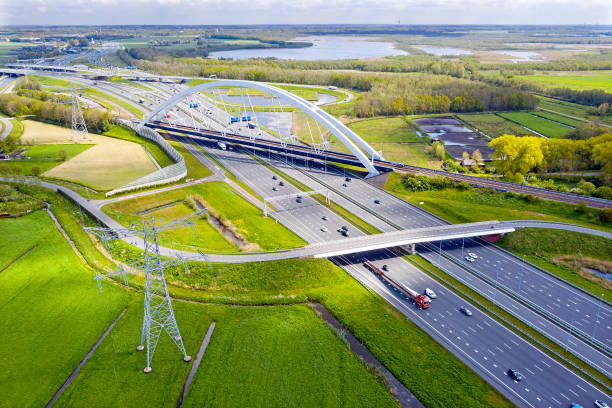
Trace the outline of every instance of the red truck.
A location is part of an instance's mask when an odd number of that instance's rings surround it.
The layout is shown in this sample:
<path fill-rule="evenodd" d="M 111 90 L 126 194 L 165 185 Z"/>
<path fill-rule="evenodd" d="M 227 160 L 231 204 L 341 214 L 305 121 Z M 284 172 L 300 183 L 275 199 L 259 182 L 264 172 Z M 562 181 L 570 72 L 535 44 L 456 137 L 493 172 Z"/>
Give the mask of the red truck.
<path fill-rule="evenodd" d="M 399 289 L 409 297 L 419 308 L 424 309 L 428 309 L 430 304 L 430 300 L 427 296 L 418 293 L 410 288 L 402 284 L 395 281 L 391 278 L 382 270 L 377 267 L 369 261 L 365 261 L 362 265 L 374 273 L 381 276 Z"/>

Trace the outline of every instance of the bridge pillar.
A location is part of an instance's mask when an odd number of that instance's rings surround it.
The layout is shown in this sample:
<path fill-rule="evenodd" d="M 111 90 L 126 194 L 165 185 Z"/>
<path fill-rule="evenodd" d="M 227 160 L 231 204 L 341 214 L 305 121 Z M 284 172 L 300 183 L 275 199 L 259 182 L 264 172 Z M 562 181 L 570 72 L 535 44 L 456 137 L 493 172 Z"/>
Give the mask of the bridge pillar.
<path fill-rule="evenodd" d="M 415 244 L 413 243 L 414 244 L 409 244 L 403 247 L 412 255 L 416 254 Z"/>

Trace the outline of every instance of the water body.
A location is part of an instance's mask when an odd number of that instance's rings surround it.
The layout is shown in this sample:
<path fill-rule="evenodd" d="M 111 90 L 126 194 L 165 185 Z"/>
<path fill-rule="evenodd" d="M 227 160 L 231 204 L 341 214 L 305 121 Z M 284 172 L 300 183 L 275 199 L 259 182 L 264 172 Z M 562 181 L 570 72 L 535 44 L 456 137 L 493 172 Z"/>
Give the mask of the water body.
<path fill-rule="evenodd" d="M 352 36 L 314 36 L 310 37 L 298 37 L 291 41 L 302 41 L 314 43 L 312 47 L 300 48 L 247 49 L 211 52 L 210 57 L 223 58 L 241 59 L 254 58 L 270 58 L 304 60 L 329 60 L 375 58 L 380 58 L 388 56 L 408 55 L 407 52 L 395 48 L 392 43 L 380 41 L 367 41 L 375 38 L 374 37 Z"/>
<path fill-rule="evenodd" d="M 602 277 L 608 280 L 612 281 L 612 274 L 603 272 L 594 268 L 586 267 L 585 268 L 585 269 L 594 274 L 600 277 Z"/>
<path fill-rule="evenodd" d="M 462 49 L 454 48 L 444 48 L 434 47 L 417 46 L 413 47 L 428 53 L 436 56 L 453 55 L 467 55 L 472 54 L 472 51 Z"/>
<path fill-rule="evenodd" d="M 511 61 L 515 63 L 522 62 L 526 62 L 545 61 L 544 57 L 540 54 L 536 52 L 530 51 L 517 51 L 501 50 L 493 51 L 493 52 L 514 57 Z"/>

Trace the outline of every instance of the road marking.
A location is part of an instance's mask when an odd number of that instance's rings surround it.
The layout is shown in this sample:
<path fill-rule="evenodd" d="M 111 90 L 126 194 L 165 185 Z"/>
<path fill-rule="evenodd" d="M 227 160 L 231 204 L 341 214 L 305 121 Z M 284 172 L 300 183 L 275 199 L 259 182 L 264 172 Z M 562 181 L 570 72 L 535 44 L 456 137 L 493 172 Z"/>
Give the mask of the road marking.
<path fill-rule="evenodd" d="M 549 368 L 552 367 L 543 360 L 542 363 L 543 364 Z"/>
<path fill-rule="evenodd" d="M 568 391 L 575 395 L 577 397 L 579 397 L 579 394 L 575 392 L 571 389 L 568 389 Z"/>
<path fill-rule="evenodd" d="M 570 398 L 569 398 L 563 394 L 561 392 L 560 394 L 561 396 L 568 400 L 570 400 Z"/>

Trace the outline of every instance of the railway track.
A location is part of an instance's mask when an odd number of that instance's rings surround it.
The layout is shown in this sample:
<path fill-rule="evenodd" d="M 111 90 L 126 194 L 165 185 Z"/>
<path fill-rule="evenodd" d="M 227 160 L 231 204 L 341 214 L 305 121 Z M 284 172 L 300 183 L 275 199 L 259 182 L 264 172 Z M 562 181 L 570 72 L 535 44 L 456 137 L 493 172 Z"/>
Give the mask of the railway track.
<path fill-rule="evenodd" d="M 540 198 L 574 204 L 582 202 L 593 208 L 612 208 L 612 202 L 608 200 L 568 193 L 561 192 L 485 178 L 431 169 L 383 160 L 373 160 L 373 164 L 378 170 L 420 174 L 431 176 L 447 177 L 457 181 L 464 181 L 473 186 L 491 188 L 501 191 L 512 191 L 516 193 L 529 194 Z M 309 146 L 286 143 L 274 140 L 255 138 L 237 134 L 205 129 L 198 129 L 193 127 L 178 124 L 174 125 L 159 121 L 150 121 L 147 126 L 172 132 L 179 132 L 193 136 L 225 141 L 259 149 L 269 149 L 290 154 L 302 156 L 312 159 L 333 161 L 362 167 L 360 162 L 353 154 L 326 150 L 315 150 Z"/>

